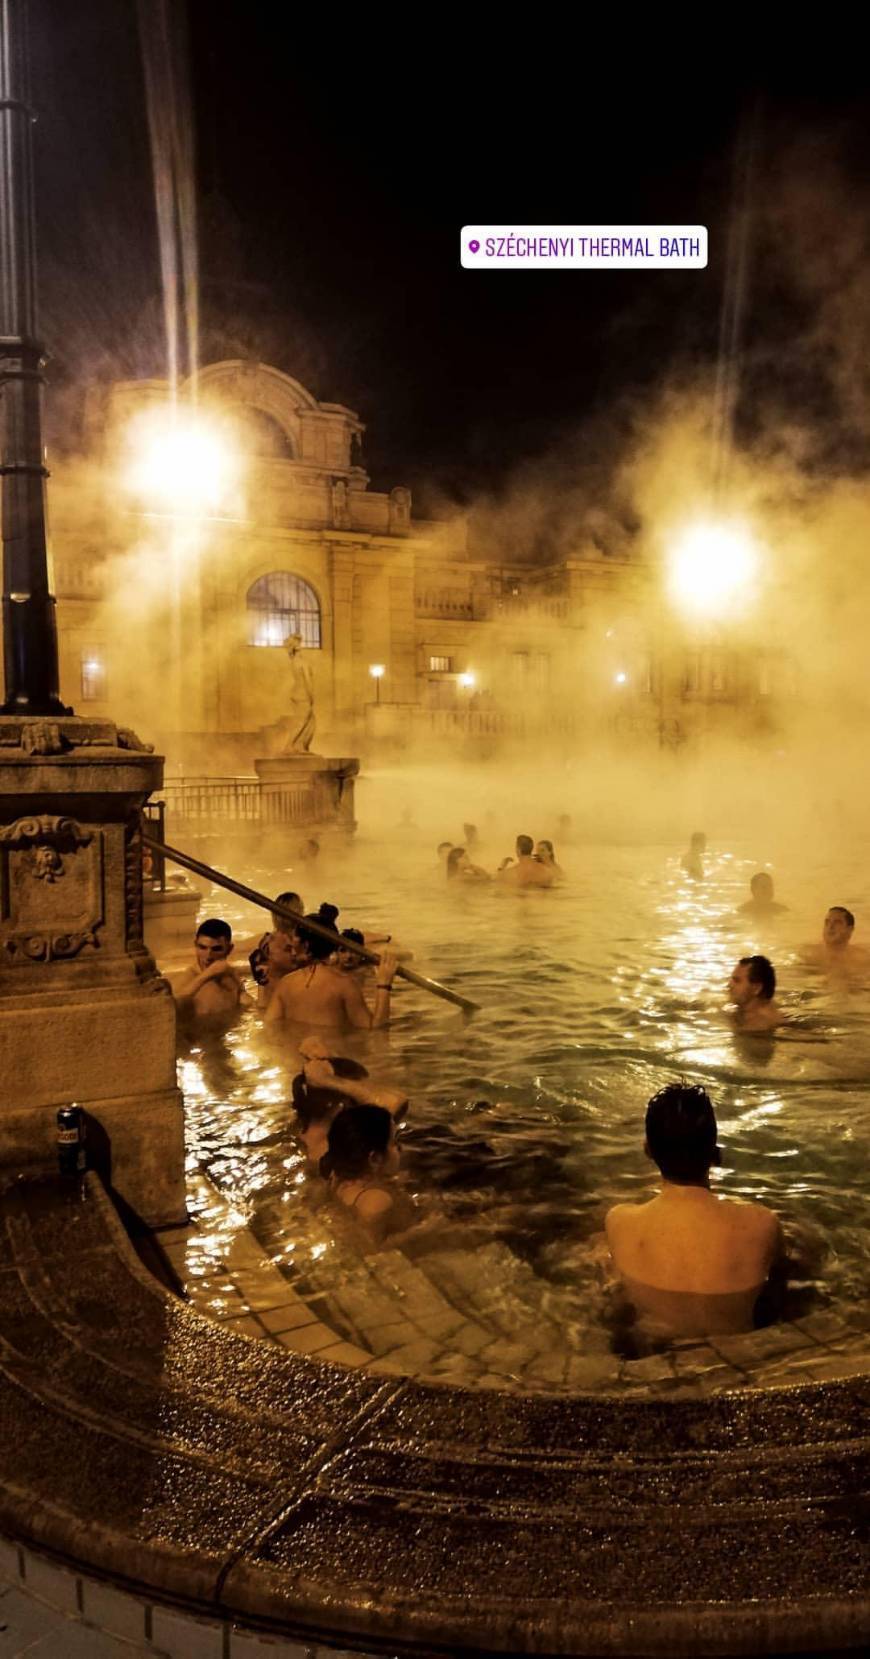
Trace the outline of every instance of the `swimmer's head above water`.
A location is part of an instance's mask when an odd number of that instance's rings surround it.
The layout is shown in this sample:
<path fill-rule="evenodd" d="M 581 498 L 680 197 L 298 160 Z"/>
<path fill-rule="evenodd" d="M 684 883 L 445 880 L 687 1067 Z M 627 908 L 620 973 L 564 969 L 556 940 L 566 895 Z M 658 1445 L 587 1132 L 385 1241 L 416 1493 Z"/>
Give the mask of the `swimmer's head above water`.
<path fill-rule="evenodd" d="M 706 1185 L 711 1166 L 720 1162 L 715 1112 L 707 1092 L 698 1085 L 672 1083 L 649 1099 L 645 1120 L 645 1151 L 659 1169 L 664 1179 L 676 1185 Z"/>
<path fill-rule="evenodd" d="M 207 918 L 197 928 L 194 941 L 195 957 L 199 968 L 202 972 L 213 963 L 228 958 L 232 949 L 232 931 L 230 925 L 221 918 Z"/>
<path fill-rule="evenodd" d="M 384 1107 L 371 1105 L 344 1106 L 331 1124 L 328 1137 L 329 1151 L 321 1162 L 321 1174 L 333 1177 L 338 1184 L 394 1174 L 399 1167 L 400 1157 L 396 1143 L 394 1118 Z"/>
<path fill-rule="evenodd" d="M 850 942 L 855 925 L 855 915 L 844 906 L 832 906 L 826 914 L 823 926 L 824 943 L 829 950 L 843 950 Z"/>
<path fill-rule="evenodd" d="M 741 958 L 732 973 L 729 982 L 729 993 L 732 1001 L 740 1008 L 756 1000 L 771 1001 L 775 995 L 776 985 L 776 975 L 775 970 L 769 959 L 762 955 L 755 955 Z"/>
<path fill-rule="evenodd" d="M 774 885 L 772 877 L 766 872 L 762 871 L 755 874 L 751 879 L 750 886 L 752 898 L 761 904 L 772 903 L 774 896 Z"/>

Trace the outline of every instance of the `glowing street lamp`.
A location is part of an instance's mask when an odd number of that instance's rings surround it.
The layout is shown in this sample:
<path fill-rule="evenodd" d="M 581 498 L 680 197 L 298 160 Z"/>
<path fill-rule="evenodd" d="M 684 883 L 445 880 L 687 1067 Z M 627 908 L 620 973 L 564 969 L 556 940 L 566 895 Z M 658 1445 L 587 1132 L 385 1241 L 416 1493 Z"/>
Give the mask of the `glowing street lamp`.
<path fill-rule="evenodd" d="M 473 689 L 476 683 L 476 675 L 470 671 L 466 671 L 458 674 L 458 681 L 459 685 L 467 689 Z"/>
<path fill-rule="evenodd" d="M 385 665 L 381 664 L 374 664 L 369 666 L 369 674 L 375 680 L 376 688 L 376 704 L 380 704 L 380 693 L 381 681 L 385 673 Z"/>
<path fill-rule="evenodd" d="M 751 538 L 739 525 L 696 523 L 683 531 L 674 544 L 668 562 L 668 587 L 674 601 L 682 609 L 692 614 L 716 616 L 733 609 L 756 570 L 757 554 Z"/>
<path fill-rule="evenodd" d="M 626 684 L 628 677 L 625 671 L 620 670 L 614 674 L 614 685 L 621 686 Z"/>
<path fill-rule="evenodd" d="M 191 411 L 163 411 L 147 410 L 131 423 L 127 435 L 129 454 L 126 470 L 127 487 L 146 504 L 164 511 L 192 514 L 213 514 L 225 505 L 238 477 L 239 461 L 218 425 L 207 417 Z"/>

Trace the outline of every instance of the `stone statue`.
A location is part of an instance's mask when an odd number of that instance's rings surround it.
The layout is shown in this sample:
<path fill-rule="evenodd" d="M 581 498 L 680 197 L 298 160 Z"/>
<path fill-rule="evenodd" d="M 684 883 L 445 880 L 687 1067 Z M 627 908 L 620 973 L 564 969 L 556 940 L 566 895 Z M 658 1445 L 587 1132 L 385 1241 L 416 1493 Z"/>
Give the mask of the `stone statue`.
<path fill-rule="evenodd" d="M 290 714 L 286 722 L 290 730 L 290 734 L 282 754 L 309 753 L 315 730 L 313 680 L 311 671 L 302 658 L 302 637 L 295 633 L 287 639 L 287 649 L 291 667 Z"/>
<path fill-rule="evenodd" d="M 333 481 L 332 489 L 332 505 L 333 527 L 339 529 L 351 529 L 347 482 L 340 478 Z"/>

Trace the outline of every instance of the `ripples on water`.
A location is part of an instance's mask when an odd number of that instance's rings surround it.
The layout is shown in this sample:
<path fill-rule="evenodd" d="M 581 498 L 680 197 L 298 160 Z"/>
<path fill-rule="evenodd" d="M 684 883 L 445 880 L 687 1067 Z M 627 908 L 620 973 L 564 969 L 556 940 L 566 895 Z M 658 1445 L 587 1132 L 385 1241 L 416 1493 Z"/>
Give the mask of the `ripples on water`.
<path fill-rule="evenodd" d="M 437 1211 L 450 1221 L 450 1243 L 498 1239 L 539 1277 L 567 1321 L 601 1308 L 600 1276 L 590 1244 L 611 1202 L 652 1195 L 657 1177 L 642 1153 L 643 1114 L 648 1096 L 669 1080 L 684 1077 L 707 1086 L 717 1110 L 724 1163 L 713 1179 L 727 1191 L 764 1201 L 817 1240 L 815 1297 L 833 1301 L 865 1297 L 870 1253 L 864 1232 L 870 1126 L 870 997 L 865 990 L 833 990 L 796 959 L 797 947 L 819 936 L 823 911 L 841 901 L 870 918 L 859 862 L 777 875 L 777 894 L 791 909 L 759 931 L 736 914 L 758 862 L 740 849 L 711 851 L 703 884 L 693 884 L 682 874 L 678 853 L 670 846 L 557 848 L 568 879 L 560 890 L 515 895 L 492 889 L 449 889 L 434 859 L 434 838 L 385 847 L 363 842 L 313 875 L 293 873 L 310 909 L 326 898 L 341 905 L 341 924 L 384 928 L 414 953 L 414 967 L 463 991 L 482 1006 L 470 1023 L 444 1003 L 396 982 L 393 1024 L 387 1032 L 336 1037 L 335 1050 L 362 1058 L 379 1079 L 401 1081 L 411 1095 L 410 1119 L 402 1132 L 403 1178 L 425 1211 Z M 181 1059 L 190 1159 L 204 1168 L 286 1269 L 303 1273 L 324 1249 L 310 1229 L 319 1184 L 306 1177 L 291 1129 L 288 1085 L 299 1064 L 289 1032 L 270 1035 L 248 1014 L 227 1036 L 200 1043 Z M 776 963 L 782 1009 L 803 1024 L 785 1040 L 735 1040 L 722 1014 L 726 981 L 737 956 L 763 951 Z M 224 868 L 268 893 L 288 886 L 288 869 L 223 853 Z M 201 914 L 224 914 L 242 938 L 262 928 L 262 917 L 221 892 L 207 894 Z M 503 847 L 483 848 L 480 860 L 494 869 Z M 438 1249 L 438 1227 L 421 1249 Z"/>

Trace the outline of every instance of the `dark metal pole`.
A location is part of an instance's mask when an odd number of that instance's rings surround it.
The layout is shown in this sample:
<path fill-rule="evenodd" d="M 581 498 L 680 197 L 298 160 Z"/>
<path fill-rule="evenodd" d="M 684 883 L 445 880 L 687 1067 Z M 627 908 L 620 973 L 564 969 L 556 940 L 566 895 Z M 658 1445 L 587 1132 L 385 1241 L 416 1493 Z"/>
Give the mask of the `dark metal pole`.
<path fill-rule="evenodd" d="M 36 336 L 36 275 L 29 70 L 27 0 L 0 0 L 0 391 L 2 395 L 2 439 L 0 473 L 2 479 L 3 631 L 5 686 L 4 714 L 61 715 L 72 712 L 60 701 L 55 600 L 49 589 L 45 510 L 45 468 L 42 434 L 43 349 Z"/>

